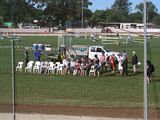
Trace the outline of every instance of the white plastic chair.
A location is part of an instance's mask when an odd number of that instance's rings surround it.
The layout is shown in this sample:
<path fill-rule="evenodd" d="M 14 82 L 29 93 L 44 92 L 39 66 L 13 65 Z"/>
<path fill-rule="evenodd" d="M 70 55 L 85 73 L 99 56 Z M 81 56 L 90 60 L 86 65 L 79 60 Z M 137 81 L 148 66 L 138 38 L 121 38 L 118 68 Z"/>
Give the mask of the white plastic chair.
<path fill-rule="evenodd" d="M 47 71 L 48 62 L 42 61 L 40 64 L 40 73 L 42 73 L 44 71 L 45 74 Z"/>
<path fill-rule="evenodd" d="M 34 66 L 33 69 L 33 73 L 37 73 L 35 72 L 40 73 L 40 65 L 41 65 L 40 61 L 36 61 Z"/>
<path fill-rule="evenodd" d="M 57 74 L 61 74 L 62 76 L 63 72 L 64 64 L 60 64 L 58 65 Z"/>
<path fill-rule="evenodd" d="M 30 61 L 28 62 L 33 64 L 34 62 L 35 61 Z"/>
<path fill-rule="evenodd" d="M 51 73 L 53 74 L 55 71 L 55 64 L 52 62 L 47 63 L 49 64 L 48 69 L 47 67 L 47 72 L 48 74 Z"/>
<path fill-rule="evenodd" d="M 31 73 L 32 71 L 34 61 L 30 61 L 26 64 L 28 65 L 25 67 L 25 72 L 27 72 L 27 71 Z"/>
<path fill-rule="evenodd" d="M 95 71 L 95 67 L 96 66 L 92 65 L 90 70 L 89 73 L 89 77 L 91 75 L 95 75 L 96 69 Z"/>
<path fill-rule="evenodd" d="M 62 64 L 60 62 L 56 62 L 55 64 L 55 68 L 54 66 L 55 70 L 56 74 L 57 73 L 57 69 L 58 69 L 60 64 Z"/>
<path fill-rule="evenodd" d="M 18 71 L 22 72 L 23 64 L 23 62 L 18 62 L 16 69 L 16 71 Z"/>

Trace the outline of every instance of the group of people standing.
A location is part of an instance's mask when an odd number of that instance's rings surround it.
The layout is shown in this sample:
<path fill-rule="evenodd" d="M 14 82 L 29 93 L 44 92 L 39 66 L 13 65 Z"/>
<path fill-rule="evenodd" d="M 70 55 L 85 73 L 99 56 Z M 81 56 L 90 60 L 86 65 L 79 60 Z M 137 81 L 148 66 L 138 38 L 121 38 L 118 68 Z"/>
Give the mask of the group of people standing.
<path fill-rule="evenodd" d="M 123 53 L 119 55 L 118 68 L 120 75 L 125 76 L 123 75 L 128 76 L 128 65 L 129 61 L 128 60 L 128 56 L 126 52 L 124 51 Z M 137 74 L 137 68 L 138 62 L 139 64 L 138 58 L 134 50 L 132 53 L 132 57 L 131 62 L 133 69 L 133 74 Z"/>
<path fill-rule="evenodd" d="M 124 75 L 128 76 L 128 57 L 126 53 L 125 51 L 123 56 L 120 55 L 119 58 L 119 62 L 118 67 L 120 74 L 120 75 L 124 76 Z M 133 69 L 133 74 L 137 74 L 137 67 L 139 63 L 139 61 L 135 51 L 132 52 L 132 57 L 131 62 Z"/>
<path fill-rule="evenodd" d="M 119 68 L 118 66 L 121 75 L 124 76 L 125 73 L 127 77 L 128 75 L 128 61 L 127 57 L 124 58 L 119 60 Z M 133 74 L 137 74 L 137 66 L 141 64 L 140 61 L 139 61 L 135 51 L 134 52 L 133 50 L 132 55 L 133 53 L 131 62 L 132 64 L 133 70 Z M 153 69 L 155 69 L 153 64 L 152 64 L 150 60 L 147 60 L 147 82 L 150 83 L 151 82 L 151 78 L 153 73 L 155 70 Z"/>
<path fill-rule="evenodd" d="M 74 70 L 71 72 L 75 72 L 72 74 L 78 74 L 86 76 L 88 73 L 89 75 L 89 71 L 91 68 L 91 66 L 93 66 L 95 67 L 95 71 L 94 76 L 99 76 L 100 72 L 104 72 L 105 71 L 110 67 L 111 73 L 114 74 L 117 66 L 116 66 L 118 63 L 118 70 L 120 75 L 123 76 L 128 76 L 128 56 L 126 52 L 124 51 L 123 53 L 118 56 L 119 57 L 118 61 L 114 54 L 113 54 L 110 56 L 105 56 L 105 54 L 103 51 L 101 56 L 99 59 L 97 55 L 95 55 L 93 60 L 90 59 L 86 56 L 80 59 L 78 59 L 75 61 L 73 66 L 73 61 L 70 60 L 66 57 L 63 58 L 63 60 L 59 61 L 64 64 L 64 69 L 67 69 L 65 70 L 66 72 L 68 68 L 67 67 L 69 66 L 73 68 L 69 71 Z M 132 52 L 132 57 L 131 62 L 133 69 L 133 74 L 137 74 L 137 67 L 140 63 L 137 56 L 135 51 Z M 154 72 L 154 68 L 153 63 L 152 65 L 150 61 L 147 61 L 147 78 L 148 84 L 151 80 L 152 72 Z M 40 61 L 41 53 L 39 50 L 35 50 L 33 54 L 34 56 L 35 61 Z M 29 56 L 28 47 L 26 47 L 25 50 L 25 66 L 27 66 L 27 64 L 29 61 Z"/>

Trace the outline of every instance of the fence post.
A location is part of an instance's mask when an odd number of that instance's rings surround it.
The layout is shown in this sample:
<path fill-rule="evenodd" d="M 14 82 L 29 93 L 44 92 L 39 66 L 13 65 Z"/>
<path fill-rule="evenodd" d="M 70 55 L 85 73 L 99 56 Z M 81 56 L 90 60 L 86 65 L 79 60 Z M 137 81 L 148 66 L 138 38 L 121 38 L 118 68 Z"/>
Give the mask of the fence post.
<path fill-rule="evenodd" d="M 11 39 L 11 52 L 12 66 L 12 108 L 13 116 L 13 120 L 16 120 L 15 109 L 15 75 L 14 62 L 14 41 L 12 37 Z"/>
<path fill-rule="evenodd" d="M 144 0 L 144 11 L 143 9 L 144 13 L 143 12 L 144 16 L 143 20 L 144 24 L 144 120 L 147 120 L 148 118 L 148 113 L 147 98 L 147 37 L 146 39 L 147 34 L 146 21 L 146 0 Z"/>

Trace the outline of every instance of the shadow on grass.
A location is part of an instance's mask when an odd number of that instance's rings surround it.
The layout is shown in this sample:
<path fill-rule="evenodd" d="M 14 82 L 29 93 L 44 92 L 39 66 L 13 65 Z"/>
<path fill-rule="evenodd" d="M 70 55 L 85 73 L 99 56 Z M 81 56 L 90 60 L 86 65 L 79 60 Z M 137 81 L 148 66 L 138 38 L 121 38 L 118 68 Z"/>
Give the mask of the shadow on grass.
<path fill-rule="evenodd" d="M 129 76 L 136 76 L 144 74 L 143 73 L 143 71 L 137 71 L 136 75 L 135 73 L 134 75 L 133 71 L 129 71 L 128 74 L 129 72 Z"/>
<path fill-rule="evenodd" d="M 104 77 L 111 76 L 120 77 L 124 77 L 125 75 L 124 76 L 120 75 L 119 71 L 114 72 L 116 73 L 111 73 L 111 71 L 109 70 L 101 73 L 100 72 L 100 76 Z M 134 76 L 138 76 L 143 74 L 143 71 L 137 71 L 137 73 L 135 75 L 132 70 L 128 70 L 128 76 L 126 77 Z"/>

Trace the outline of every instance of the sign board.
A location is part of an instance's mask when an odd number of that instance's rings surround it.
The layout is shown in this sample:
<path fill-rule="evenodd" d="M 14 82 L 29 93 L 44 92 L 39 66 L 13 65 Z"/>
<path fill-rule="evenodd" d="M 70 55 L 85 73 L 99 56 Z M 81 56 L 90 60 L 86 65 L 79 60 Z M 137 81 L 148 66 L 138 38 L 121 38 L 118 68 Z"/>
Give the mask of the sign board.
<path fill-rule="evenodd" d="M 13 22 L 4 22 L 4 27 L 12 27 L 13 26 Z"/>

